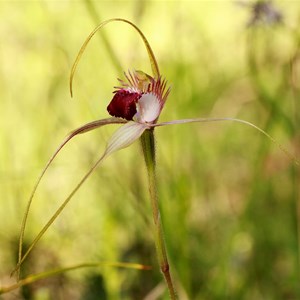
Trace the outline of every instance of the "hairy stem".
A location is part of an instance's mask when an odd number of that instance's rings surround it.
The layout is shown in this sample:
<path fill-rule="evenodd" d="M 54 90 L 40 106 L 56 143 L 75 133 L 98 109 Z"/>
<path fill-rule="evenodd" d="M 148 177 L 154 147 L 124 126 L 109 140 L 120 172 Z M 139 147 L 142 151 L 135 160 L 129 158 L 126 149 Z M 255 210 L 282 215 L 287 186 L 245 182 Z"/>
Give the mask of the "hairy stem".
<path fill-rule="evenodd" d="M 151 201 L 153 215 L 154 225 L 154 230 L 155 242 L 158 260 L 160 267 L 161 271 L 163 274 L 167 284 L 170 296 L 170 299 L 177 299 L 177 298 L 170 272 L 163 230 L 161 219 L 156 188 L 156 174 L 155 170 L 156 165 L 155 158 L 155 149 L 154 130 L 150 129 L 144 132 L 141 138 L 142 147 L 147 169 L 148 173 L 149 189 Z"/>

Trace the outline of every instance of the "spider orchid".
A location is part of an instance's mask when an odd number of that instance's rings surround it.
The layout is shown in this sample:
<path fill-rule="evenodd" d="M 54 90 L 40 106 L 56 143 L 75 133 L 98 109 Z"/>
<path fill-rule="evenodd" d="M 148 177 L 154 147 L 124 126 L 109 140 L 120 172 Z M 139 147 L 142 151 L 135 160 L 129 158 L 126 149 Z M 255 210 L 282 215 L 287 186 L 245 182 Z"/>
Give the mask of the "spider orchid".
<path fill-rule="evenodd" d="M 107 108 L 108 112 L 113 116 L 123 118 L 129 121 L 133 120 L 138 123 L 153 123 L 157 120 L 171 89 L 166 89 L 166 82 L 160 78 L 156 79 L 140 71 L 135 71 L 132 75 L 129 71 L 129 75 L 125 74 L 127 82 L 120 80 L 121 86 L 116 88 L 115 95 Z"/>
<path fill-rule="evenodd" d="M 156 79 L 140 71 L 135 71 L 132 73 L 125 74 L 127 81 L 120 80 L 121 86 L 115 88 L 114 96 L 107 108 L 109 114 L 115 117 L 127 120 L 129 122 L 119 129 L 112 138 L 108 146 L 107 151 L 123 148 L 129 145 L 142 135 L 146 129 L 151 129 L 156 123 L 163 108 L 170 91 L 170 88 L 166 88 L 166 81 L 159 77 Z"/>
<path fill-rule="evenodd" d="M 121 149 L 129 146 L 141 137 L 144 156 L 147 167 L 148 173 L 150 197 L 152 206 L 154 225 L 154 234 L 158 258 L 161 270 L 165 278 L 167 284 L 171 299 L 177 298 L 169 270 L 169 266 L 163 233 L 156 190 L 154 128 L 163 126 L 196 122 L 229 121 L 239 122 L 252 127 L 264 134 L 293 160 L 297 165 L 299 163 L 296 158 L 292 155 L 263 130 L 251 123 L 243 120 L 231 118 L 201 118 L 176 120 L 158 123 L 159 116 L 170 93 L 166 80 L 161 77 L 156 59 L 150 46 L 144 35 L 136 25 L 125 19 L 110 19 L 98 25 L 88 37 L 82 46 L 72 68 L 70 79 L 70 91 L 73 96 L 72 82 L 77 66 L 89 42 L 98 30 L 110 22 L 121 22 L 126 23 L 135 29 L 142 39 L 147 50 L 153 74 L 152 76 L 140 71 L 128 71 L 125 75 L 125 80 L 119 80 L 119 85 L 115 89 L 113 97 L 107 108 L 111 117 L 109 118 L 98 120 L 88 123 L 71 132 L 54 153 L 46 165 L 38 179 L 34 187 L 25 212 L 22 224 L 19 245 L 19 260 L 15 272 L 19 272 L 20 266 L 46 231 L 59 215 L 74 195 L 91 174 L 107 156 Z M 106 148 L 101 156 L 64 201 L 33 241 L 31 245 L 23 255 L 23 242 L 24 234 L 29 212 L 36 190 L 41 180 L 49 166 L 60 151 L 72 138 L 80 134 L 111 124 L 123 124 L 111 137 L 108 142 Z"/>

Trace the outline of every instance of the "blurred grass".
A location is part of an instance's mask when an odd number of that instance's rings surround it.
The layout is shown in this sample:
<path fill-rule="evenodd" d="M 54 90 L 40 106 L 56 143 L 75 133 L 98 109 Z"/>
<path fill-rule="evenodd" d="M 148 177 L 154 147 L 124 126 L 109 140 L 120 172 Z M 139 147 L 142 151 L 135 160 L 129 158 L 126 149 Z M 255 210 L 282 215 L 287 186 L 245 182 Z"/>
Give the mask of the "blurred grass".
<path fill-rule="evenodd" d="M 106 107 L 112 96 L 113 86 L 117 84 L 116 78 L 122 76 L 100 36 L 92 41 L 80 64 L 74 83 L 74 100 L 69 99 L 68 77 L 75 56 L 86 36 L 100 21 L 113 17 L 124 17 L 136 23 L 146 35 L 157 57 L 162 73 L 172 86 L 172 91 L 162 115 L 161 120 L 203 116 L 243 118 L 261 127 L 299 156 L 299 75 L 300 9 L 297 1 L 276 1 L 285 18 L 283 25 L 245 28 L 251 12 L 229 1 L 110 1 L 1 1 L 0 6 L 0 120 L 1 124 L 0 139 L 0 281 L 4 286 L 14 281 L 8 277 L 16 262 L 17 240 L 22 217 L 30 191 L 40 171 L 56 147 L 70 130 L 86 122 L 107 116 Z M 157 129 L 159 191 L 167 243 L 173 270 L 178 281 L 181 298 L 196 299 L 299 299 L 299 170 L 269 141 L 252 129 L 238 124 L 192 124 Z M 156 262 L 153 239 L 150 228 L 151 217 L 145 170 L 138 143 L 109 158 L 84 186 L 41 241 L 24 266 L 24 275 L 62 266 L 96 260 L 127 261 L 153 265 L 153 271 L 120 270 L 115 268 L 78 271 L 47 280 L 11 294 L 4 295 L 3 299 L 108 299 L 142 299 L 162 281 Z M 33 204 L 25 237 L 28 245 L 59 204 L 102 152 L 105 142 L 116 127 L 101 129 L 76 138 L 60 155 L 43 180 Z M 135 68 L 151 72 L 142 43 L 131 29 L 119 24 L 111 24 L 103 32 L 124 70 Z M 158 299 L 167 299 L 165 294 Z"/>

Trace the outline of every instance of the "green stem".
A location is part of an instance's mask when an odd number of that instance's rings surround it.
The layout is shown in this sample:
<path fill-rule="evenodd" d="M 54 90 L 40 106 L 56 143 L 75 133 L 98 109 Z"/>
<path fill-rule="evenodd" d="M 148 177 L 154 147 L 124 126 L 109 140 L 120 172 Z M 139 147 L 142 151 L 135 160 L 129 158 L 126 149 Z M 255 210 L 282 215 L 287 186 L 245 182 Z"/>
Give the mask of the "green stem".
<path fill-rule="evenodd" d="M 178 298 L 177 297 L 171 276 L 169 266 L 162 224 L 161 220 L 156 187 L 156 182 L 155 169 L 156 165 L 155 156 L 155 149 L 154 130 L 150 129 L 145 131 L 141 138 L 142 147 L 146 165 L 148 173 L 149 189 L 151 201 L 153 215 L 154 225 L 154 232 L 157 255 L 161 271 L 163 274 L 167 284 L 170 296 L 170 299 L 174 300 Z"/>

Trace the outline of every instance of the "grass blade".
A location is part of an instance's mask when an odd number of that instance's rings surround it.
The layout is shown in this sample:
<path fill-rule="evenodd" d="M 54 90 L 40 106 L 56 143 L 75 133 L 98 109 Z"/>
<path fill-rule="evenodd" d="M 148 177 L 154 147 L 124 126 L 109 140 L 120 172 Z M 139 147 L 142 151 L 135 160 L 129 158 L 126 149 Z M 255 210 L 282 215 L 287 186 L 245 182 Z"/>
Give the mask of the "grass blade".
<path fill-rule="evenodd" d="M 117 262 L 96 262 L 92 263 L 85 263 L 79 264 L 72 266 L 61 268 L 56 269 L 28 276 L 25 278 L 20 280 L 15 284 L 5 287 L 0 288 L 0 295 L 6 293 L 10 292 L 16 289 L 43 279 L 63 273 L 69 271 L 71 271 L 83 268 L 97 267 L 108 266 L 112 267 L 125 268 L 141 270 L 150 270 L 151 266 L 133 263 Z"/>

